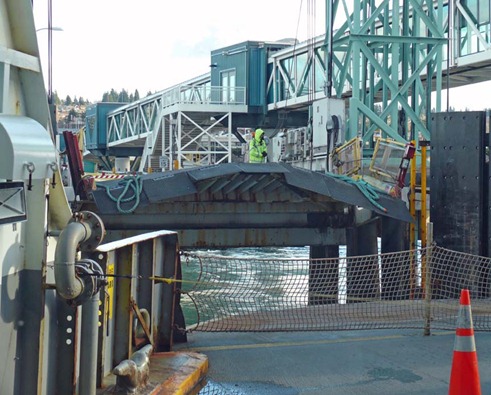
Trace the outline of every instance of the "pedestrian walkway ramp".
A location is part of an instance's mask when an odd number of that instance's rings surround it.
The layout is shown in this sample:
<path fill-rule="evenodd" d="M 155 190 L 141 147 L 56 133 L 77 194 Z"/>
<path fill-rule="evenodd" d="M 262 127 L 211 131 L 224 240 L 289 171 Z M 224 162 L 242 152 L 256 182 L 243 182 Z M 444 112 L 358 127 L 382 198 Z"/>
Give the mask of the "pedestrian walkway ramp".
<path fill-rule="evenodd" d="M 422 249 L 367 256 L 320 259 L 297 258 L 285 259 L 258 257 L 253 255 L 233 256 L 211 255 L 207 253 L 183 253 L 183 291 L 182 305 L 187 317 L 188 330 L 217 332 L 236 331 L 312 331 L 419 328 L 429 333 L 430 329 L 454 330 L 455 326 L 455 315 L 459 305 L 459 293 L 462 288 L 468 288 L 473 296 L 474 328 L 478 331 L 491 331 L 491 304 L 489 284 L 489 270 L 491 259 L 448 250 L 437 246 Z"/>

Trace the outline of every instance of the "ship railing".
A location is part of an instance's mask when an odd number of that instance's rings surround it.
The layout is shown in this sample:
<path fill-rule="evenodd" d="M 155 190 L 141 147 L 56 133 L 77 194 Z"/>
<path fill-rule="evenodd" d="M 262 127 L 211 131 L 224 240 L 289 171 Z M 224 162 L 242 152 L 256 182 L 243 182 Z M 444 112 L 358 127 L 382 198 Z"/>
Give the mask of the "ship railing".
<path fill-rule="evenodd" d="M 107 284 L 101 293 L 100 318 L 99 322 L 98 381 L 111 375 L 111 370 L 115 365 L 128 358 L 137 350 L 146 344 L 151 344 L 155 352 L 170 351 L 176 329 L 175 320 L 180 284 L 177 280 L 180 275 L 180 262 L 177 232 L 161 230 L 122 239 L 101 245 L 87 257 L 95 261 L 100 265 L 107 280 Z M 166 283 L 163 279 L 170 279 Z"/>

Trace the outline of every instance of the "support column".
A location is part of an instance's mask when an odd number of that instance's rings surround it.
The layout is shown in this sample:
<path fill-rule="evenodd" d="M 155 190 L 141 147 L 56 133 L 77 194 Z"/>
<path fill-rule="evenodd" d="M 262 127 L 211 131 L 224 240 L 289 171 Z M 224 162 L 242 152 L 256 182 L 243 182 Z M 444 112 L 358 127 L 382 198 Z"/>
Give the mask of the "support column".
<path fill-rule="evenodd" d="M 381 264 L 381 295 L 383 299 L 394 300 L 410 299 L 410 278 L 409 253 L 405 252 L 409 249 L 408 228 L 408 223 L 400 221 L 387 217 L 382 217 L 381 221 L 382 225 L 381 236 L 381 254 L 388 253 L 402 252 L 398 256 L 382 257 Z"/>
<path fill-rule="evenodd" d="M 309 277 L 309 292 L 308 305 L 331 304 L 338 303 L 339 265 L 339 245 L 328 245 L 326 246 L 310 246 Z M 314 261 L 311 259 L 317 259 Z"/>
<path fill-rule="evenodd" d="M 71 394 L 75 393 L 76 373 L 77 368 L 76 363 L 77 356 L 78 330 L 78 308 L 70 306 L 58 296 L 56 298 L 56 308 L 58 331 L 56 338 L 56 361 L 57 365 L 56 384 L 56 388 L 57 394 Z"/>
<path fill-rule="evenodd" d="M 347 249 L 347 257 L 354 257 L 352 258 L 347 258 L 346 277 L 346 303 L 364 302 L 378 297 L 379 293 L 379 275 L 377 253 L 378 253 L 377 236 L 377 228 L 378 220 L 374 219 L 362 225 L 346 229 Z M 363 255 L 375 255 L 372 257 L 367 257 Z"/>

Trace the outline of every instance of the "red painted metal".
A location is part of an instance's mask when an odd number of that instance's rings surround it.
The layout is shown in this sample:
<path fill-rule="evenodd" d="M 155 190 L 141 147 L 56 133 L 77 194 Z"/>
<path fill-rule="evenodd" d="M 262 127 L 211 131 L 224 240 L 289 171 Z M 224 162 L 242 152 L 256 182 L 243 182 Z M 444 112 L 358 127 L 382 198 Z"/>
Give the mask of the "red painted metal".
<path fill-rule="evenodd" d="M 399 174 L 397 180 L 397 185 L 399 188 L 403 188 L 405 184 L 405 180 L 410 161 L 414 156 L 415 154 L 416 149 L 415 145 L 411 142 L 406 144 L 405 151 L 401 161 Z"/>
<path fill-rule="evenodd" d="M 63 137 L 65 142 L 66 148 L 66 152 L 68 160 L 72 183 L 74 189 L 75 195 L 79 195 L 82 200 L 86 200 L 87 198 L 86 190 L 83 175 L 84 175 L 83 162 L 78 142 L 78 137 L 74 134 L 69 131 L 63 131 Z"/>

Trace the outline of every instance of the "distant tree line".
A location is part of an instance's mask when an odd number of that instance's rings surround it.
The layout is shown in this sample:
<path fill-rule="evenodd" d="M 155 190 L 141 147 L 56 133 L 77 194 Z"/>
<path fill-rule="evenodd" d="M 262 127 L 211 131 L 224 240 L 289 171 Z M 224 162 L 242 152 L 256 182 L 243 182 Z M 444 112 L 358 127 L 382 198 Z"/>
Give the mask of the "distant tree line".
<path fill-rule="evenodd" d="M 85 99 L 81 96 L 72 96 L 68 95 L 63 99 L 61 99 L 56 90 L 53 94 L 53 100 L 59 109 L 58 127 L 77 128 L 83 123 L 85 122 L 86 112 L 85 107 L 91 103 L 90 101 Z M 109 92 L 105 92 L 102 96 L 102 102 L 113 102 L 128 103 L 136 101 L 140 99 L 140 95 L 137 89 L 131 95 L 124 89 L 119 92 L 112 88 Z M 152 92 L 148 91 L 147 96 L 152 94 Z M 67 107 L 61 113 L 62 107 Z"/>
<path fill-rule="evenodd" d="M 111 89 L 109 92 L 105 92 L 102 96 L 101 102 L 115 102 L 128 103 L 136 101 L 140 99 L 140 94 L 137 88 L 133 93 L 129 94 L 127 90 L 123 89 L 120 91 L 116 91 L 115 89 Z M 89 100 L 85 99 L 81 96 L 77 98 L 77 96 L 73 96 L 73 100 L 70 95 L 65 96 L 67 98 L 61 99 L 58 94 L 56 90 L 53 94 L 54 103 L 58 106 L 63 105 L 68 106 L 77 105 L 84 106 L 90 104 Z M 153 94 L 150 90 L 147 94 L 147 96 Z"/>
<path fill-rule="evenodd" d="M 102 102 L 120 102 L 124 103 L 136 101 L 140 99 L 140 95 L 138 90 L 136 88 L 135 92 L 130 94 L 127 90 L 123 89 L 119 92 L 113 89 L 110 91 L 104 93 L 102 97 Z M 147 96 L 153 93 L 149 92 L 148 91 Z"/>
<path fill-rule="evenodd" d="M 85 105 L 90 104 L 89 100 L 84 99 L 81 95 L 80 97 L 74 96 L 73 98 L 69 95 L 67 95 L 65 99 L 60 99 L 59 95 L 58 94 L 56 90 L 53 94 L 54 103 L 58 106 L 63 105 L 69 106 L 74 105 Z"/>

